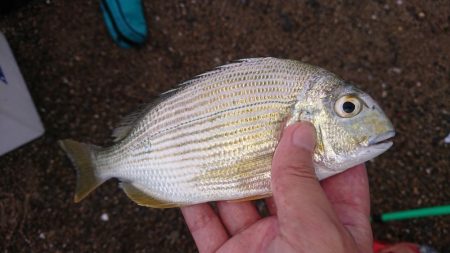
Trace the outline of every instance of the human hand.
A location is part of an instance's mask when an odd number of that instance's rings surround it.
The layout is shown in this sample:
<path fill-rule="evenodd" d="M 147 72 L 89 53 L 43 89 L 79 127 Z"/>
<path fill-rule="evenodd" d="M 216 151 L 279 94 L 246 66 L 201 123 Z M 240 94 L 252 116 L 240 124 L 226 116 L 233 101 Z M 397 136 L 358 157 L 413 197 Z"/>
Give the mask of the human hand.
<path fill-rule="evenodd" d="M 244 202 L 236 203 L 223 201 L 217 202 L 218 214 L 206 203 L 185 207 L 181 209 L 193 237 L 200 252 L 334 252 L 372 252 L 372 234 L 369 219 L 370 210 L 368 181 L 365 167 L 360 165 L 327 179 L 319 183 L 314 173 L 312 158 L 312 152 L 315 146 L 314 129 L 309 123 L 300 123 L 287 127 L 284 131 L 273 158 L 271 184 L 274 197 L 265 200 L 271 215 L 262 219 L 252 202 Z"/>

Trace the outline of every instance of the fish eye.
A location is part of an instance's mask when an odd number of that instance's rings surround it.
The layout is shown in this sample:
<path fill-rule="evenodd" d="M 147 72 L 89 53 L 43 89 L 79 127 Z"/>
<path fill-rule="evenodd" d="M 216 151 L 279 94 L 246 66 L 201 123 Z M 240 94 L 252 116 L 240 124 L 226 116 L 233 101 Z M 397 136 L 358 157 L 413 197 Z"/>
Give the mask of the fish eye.
<path fill-rule="evenodd" d="M 346 95 L 341 97 L 335 102 L 334 109 L 337 114 L 341 117 L 348 118 L 353 117 L 359 113 L 361 111 L 362 107 L 362 103 L 359 98 L 353 95 Z"/>

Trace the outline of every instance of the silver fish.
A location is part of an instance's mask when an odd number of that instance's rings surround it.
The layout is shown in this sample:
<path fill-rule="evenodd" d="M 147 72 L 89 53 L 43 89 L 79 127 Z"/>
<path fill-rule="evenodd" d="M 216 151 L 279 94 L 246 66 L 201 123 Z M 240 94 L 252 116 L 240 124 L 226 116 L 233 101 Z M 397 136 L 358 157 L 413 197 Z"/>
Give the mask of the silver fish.
<path fill-rule="evenodd" d="M 317 144 L 314 154 L 315 171 L 319 180 L 329 177 L 375 157 L 387 150 L 392 144 L 388 139 L 395 135 L 392 124 L 372 98 L 326 70 L 293 60 L 269 58 L 254 58 L 241 60 L 215 69 L 182 84 L 176 89 L 165 93 L 160 102 L 130 116 L 112 133 L 116 144 L 103 148 L 70 140 L 59 141 L 79 171 L 74 201 L 79 202 L 98 186 L 110 178 L 118 178 L 123 189 L 130 199 L 141 205 L 159 208 L 175 207 L 211 201 L 226 200 L 242 200 L 262 198 L 271 195 L 270 179 L 272 157 L 283 127 L 297 121 L 308 121 L 315 125 Z"/>

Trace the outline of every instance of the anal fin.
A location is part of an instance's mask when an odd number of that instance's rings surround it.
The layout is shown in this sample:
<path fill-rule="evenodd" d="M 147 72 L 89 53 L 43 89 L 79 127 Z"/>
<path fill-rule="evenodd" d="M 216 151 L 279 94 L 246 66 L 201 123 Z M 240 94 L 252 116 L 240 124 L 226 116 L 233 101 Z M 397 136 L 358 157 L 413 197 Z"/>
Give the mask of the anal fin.
<path fill-rule="evenodd" d="M 260 195 L 256 195 L 243 198 L 231 200 L 226 201 L 229 202 L 234 203 L 238 202 L 242 202 L 256 200 L 270 197 L 273 195 L 271 194 L 262 194 Z"/>
<path fill-rule="evenodd" d="M 167 208 L 180 207 L 180 205 L 175 203 L 170 203 L 159 200 L 151 196 L 137 188 L 130 183 L 122 182 L 121 185 L 122 188 L 128 197 L 139 205 L 144 206 L 155 208 Z"/>

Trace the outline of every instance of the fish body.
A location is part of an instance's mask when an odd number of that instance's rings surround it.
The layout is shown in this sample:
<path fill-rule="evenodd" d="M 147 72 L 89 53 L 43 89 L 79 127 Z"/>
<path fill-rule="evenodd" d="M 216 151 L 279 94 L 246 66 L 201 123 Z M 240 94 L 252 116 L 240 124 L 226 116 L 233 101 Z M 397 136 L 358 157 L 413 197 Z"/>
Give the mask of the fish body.
<path fill-rule="evenodd" d="M 124 191 L 132 200 L 141 205 L 160 208 L 174 207 L 219 200 L 239 200 L 263 198 L 271 195 L 270 181 L 272 157 L 278 142 L 281 131 L 286 126 L 298 121 L 308 121 L 315 125 L 317 144 L 314 154 L 315 171 L 319 180 L 341 172 L 348 168 L 373 158 L 388 149 L 393 144 L 381 142 L 395 135 L 392 125 L 377 104 L 366 94 L 324 69 L 296 61 L 271 58 L 255 58 L 243 60 L 217 68 L 182 84 L 178 88 L 163 95 L 160 102 L 130 116 L 114 132 L 115 144 L 105 148 L 64 139 L 60 143 L 78 169 L 78 179 L 75 200 L 79 201 L 103 182 L 111 178 L 118 178 Z"/>

